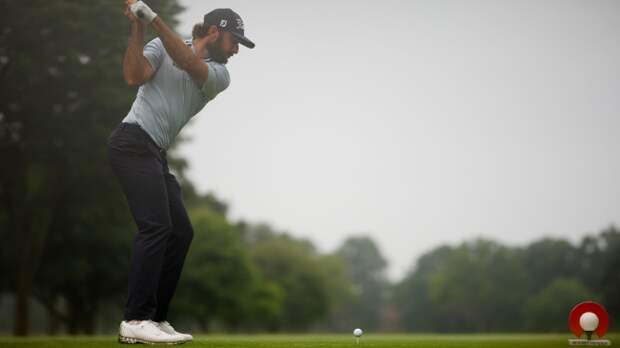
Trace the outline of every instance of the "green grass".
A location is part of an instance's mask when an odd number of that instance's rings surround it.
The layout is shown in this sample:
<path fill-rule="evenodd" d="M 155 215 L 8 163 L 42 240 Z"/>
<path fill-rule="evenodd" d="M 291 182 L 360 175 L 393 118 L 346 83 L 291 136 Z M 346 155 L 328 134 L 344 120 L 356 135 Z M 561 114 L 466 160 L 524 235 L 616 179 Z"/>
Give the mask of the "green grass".
<path fill-rule="evenodd" d="M 263 348 L 271 347 L 314 348 L 398 348 L 402 347 L 425 348 L 464 348 L 487 347 L 499 348 L 518 347 L 537 348 L 568 347 L 567 340 L 574 337 L 568 332 L 564 334 L 490 334 L 486 335 L 474 334 L 466 335 L 410 334 L 396 335 L 381 335 L 365 334 L 358 345 L 353 337 L 349 335 L 217 335 L 197 336 L 193 342 L 182 345 L 182 347 L 203 347 L 216 348 L 220 347 Z M 122 345 L 116 342 L 116 336 L 92 336 L 60 337 L 37 336 L 28 338 L 0 337 L 0 348 L 14 347 L 27 348 L 32 347 L 59 348 L 86 347 L 101 348 L 107 347 L 128 348 L 136 345 Z M 620 343 L 620 334 L 611 334 L 604 338 L 612 340 L 612 345 L 616 342 Z"/>

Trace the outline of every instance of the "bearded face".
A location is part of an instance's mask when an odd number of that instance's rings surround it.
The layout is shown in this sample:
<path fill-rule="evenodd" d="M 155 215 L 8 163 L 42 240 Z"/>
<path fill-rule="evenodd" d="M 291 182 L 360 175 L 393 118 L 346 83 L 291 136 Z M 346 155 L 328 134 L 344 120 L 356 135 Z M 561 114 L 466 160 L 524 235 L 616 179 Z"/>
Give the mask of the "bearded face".
<path fill-rule="evenodd" d="M 214 43 L 206 45 L 206 47 L 209 53 L 209 57 L 213 60 L 217 62 L 222 64 L 226 64 L 231 56 L 238 52 L 238 42 L 235 36 L 228 32 L 221 32 L 217 39 Z"/>
<path fill-rule="evenodd" d="M 223 35 L 220 35 L 214 43 L 207 45 L 207 49 L 209 53 L 209 57 L 213 60 L 219 63 L 224 64 L 228 62 L 228 56 L 224 50 L 222 46 L 223 46 Z"/>

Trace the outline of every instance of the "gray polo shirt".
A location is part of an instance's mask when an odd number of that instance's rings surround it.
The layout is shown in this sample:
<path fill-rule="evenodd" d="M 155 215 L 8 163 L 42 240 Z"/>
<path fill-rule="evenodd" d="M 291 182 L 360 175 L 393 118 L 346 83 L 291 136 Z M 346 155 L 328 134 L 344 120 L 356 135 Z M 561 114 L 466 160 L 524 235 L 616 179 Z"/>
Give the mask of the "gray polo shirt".
<path fill-rule="evenodd" d="M 135 100 L 128 114 L 123 120 L 123 122 L 139 124 L 161 148 L 167 149 L 185 124 L 211 100 L 219 93 L 228 87 L 230 80 L 229 74 L 225 65 L 206 59 L 205 60 L 209 70 L 207 82 L 200 83 L 183 70 L 178 68 L 166 51 L 160 38 L 155 38 L 144 47 L 144 55 L 151 65 L 155 72 L 151 79 L 140 87 Z M 191 41 L 186 42 L 191 48 Z"/>

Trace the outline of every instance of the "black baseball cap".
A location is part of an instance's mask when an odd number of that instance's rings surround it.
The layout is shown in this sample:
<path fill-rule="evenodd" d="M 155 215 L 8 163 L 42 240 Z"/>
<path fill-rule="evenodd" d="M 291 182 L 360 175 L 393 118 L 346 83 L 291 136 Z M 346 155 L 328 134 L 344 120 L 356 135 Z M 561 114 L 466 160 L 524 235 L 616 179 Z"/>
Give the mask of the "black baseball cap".
<path fill-rule="evenodd" d="M 244 36 L 244 24 L 240 16 L 230 8 L 219 8 L 221 9 L 216 9 L 204 15 L 204 26 L 216 25 L 219 30 L 231 32 L 238 40 L 241 44 L 249 48 L 254 48 L 255 44 L 251 40 Z"/>

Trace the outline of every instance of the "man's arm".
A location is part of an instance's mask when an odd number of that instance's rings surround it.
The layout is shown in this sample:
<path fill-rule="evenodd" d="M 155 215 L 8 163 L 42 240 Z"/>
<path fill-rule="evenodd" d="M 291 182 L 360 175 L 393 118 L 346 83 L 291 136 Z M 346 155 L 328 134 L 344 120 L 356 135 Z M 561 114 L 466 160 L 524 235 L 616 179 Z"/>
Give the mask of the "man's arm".
<path fill-rule="evenodd" d="M 172 31 L 157 14 L 150 9 L 144 2 L 133 0 L 125 0 L 131 12 L 141 17 L 142 21 L 146 23 L 150 23 L 159 35 L 159 38 L 168 54 L 179 67 L 190 74 L 195 79 L 201 81 L 207 81 L 209 73 L 208 65 L 203 62 L 203 48 L 207 45 L 216 41 L 220 32 L 216 30 L 212 33 L 200 39 L 196 46 L 200 48 L 195 54 L 179 36 Z"/>
<path fill-rule="evenodd" d="M 128 42 L 128 47 L 123 60 L 123 75 L 126 82 L 129 86 L 139 86 L 150 80 L 155 71 L 143 54 L 144 40 L 144 33 L 145 27 L 141 22 L 134 18 L 130 11 L 126 11 L 126 15 L 130 18 L 131 22 L 132 32 Z"/>
<path fill-rule="evenodd" d="M 157 17 L 150 23 L 157 32 L 166 50 L 170 56 L 179 67 L 189 73 L 192 77 L 201 81 L 206 81 L 209 73 L 208 65 L 204 63 L 203 59 L 200 54 L 195 54 L 185 43 L 182 39 L 169 28 L 160 17 Z"/>

